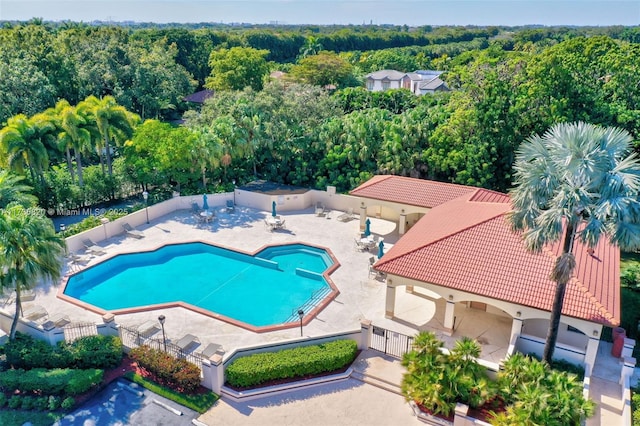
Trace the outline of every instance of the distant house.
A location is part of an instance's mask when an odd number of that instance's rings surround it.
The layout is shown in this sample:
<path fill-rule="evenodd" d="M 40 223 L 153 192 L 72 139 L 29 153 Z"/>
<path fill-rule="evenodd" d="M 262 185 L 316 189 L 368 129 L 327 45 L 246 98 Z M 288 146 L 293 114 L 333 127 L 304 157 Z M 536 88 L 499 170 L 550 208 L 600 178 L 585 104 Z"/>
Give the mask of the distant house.
<path fill-rule="evenodd" d="M 194 93 L 183 98 L 184 101 L 187 102 L 199 104 L 203 104 L 205 100 L 213 96 L 214 92 L 211 90 L 206 90 L 206 89 Z"/>
<path fill-rule="evenodd" d="M 434 93 L 437 91 L 448 91 L 450 90 L 442 79 L 439 78 L 443 71 L 425 70 L 419 70 L 409 73 L 405 73 L 394 70 L 381 70 L 367 75 L 366 79 L 367 90 L 372 91 L 382 91 L 390 89 L 397 89 L 404 88 L 409 90 L 416 95 L 423 95 L 429 93 Z"/>

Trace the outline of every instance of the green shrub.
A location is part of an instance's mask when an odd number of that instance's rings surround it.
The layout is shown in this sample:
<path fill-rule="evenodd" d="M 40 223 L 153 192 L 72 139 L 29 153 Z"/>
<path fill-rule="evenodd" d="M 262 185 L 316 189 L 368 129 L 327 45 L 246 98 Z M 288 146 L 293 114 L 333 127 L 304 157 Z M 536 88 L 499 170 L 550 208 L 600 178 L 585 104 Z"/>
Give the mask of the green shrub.
<path fill-rule="evenodd" d="M 51 346 L 46 342 L 21 333 L 16 333 L 16 339 L 6 344 L 7 363 L 16 369 L 49 368 L 95 368 L 108 369 L 117 366 L 122 358 L 122 342 L 117 336 L 104 336 L 100 335 L 83 337 L 70 344 L 61 341 L 57 346 Z"/>
<path fill-rule="evenodd" d="M 255 354 L 235 360 L 226 370 L 226 379 L 230 385 L 240 387 L 251 387 L 272 380 L 301 377 L 338 370 L 353 362 L 357 354 L 357 345 L 355 341 L 349 340 L 340 340 L 317 345 L 301 347 L 274 352 Z"/>
<path fill-rule="evenodd" d="M 36 393 L 44 395 L 76 395 L 85 392 L 101 382 L 104 374 L 102 370 L 94 369 L 81 370 L 67 369 L 35 369 L 27 370 L 16 369 L 4 371 L 0 373 L 0 389 L 10 392 L 18 390 L 27 393 Z"/>
<path fill-rule="evenodd" d="M 0 392 L 0 408 L 2 408 L 7 404 L 8 400 L 7 396 L 4 393 Z"/>
<path fill-rule="evenodd" d="M 77 340 L 70 344 L 60 343 L 61 350 L 67 351 L 72 359 L 73 367 L 81 369 L 92 368 L 108 369 L 116 367 L 121 362 L 123 352 L 122 343 L 119 337 L 115 336 L 110 336 L 96 335 L 94 336 L 88 336 Z"/>
<path fill-rule="evenodd" d="M 52 411 L 59 409 L 61 405 L 61 398 L 58 396 L 50 395 L 48 398 L 48 408 L 51 412 Z"/>
<path fill-rule="evenodd" d="M 200 369 L 195 365 L 183 359 L 175 359 L 170 355 L 162 351 L 151 348 L 147 346 L 141 346 L 130 350 L 129 357 L 136 361 L 140 367 L 146 370 L 157 378 L 160 383 L 174 389 L 187 393 L 193 393 L 200 387 Z"/>
<path fill-rule="evenodd" d="M 75 405 L 75 399 L 72 397 L 68 397 L 64 399 L 61 404 L 61 408 L 65 410 L 69 410 L 71 408 Z"/>
<path fill-rule="evenodd" d="M 9 400 L 8 403 L 8 407 L 12 409 L 16 409 L 20 407 L 22 402 L 21 397 L 17 395 L 13 395 Z"/>
<path fill-rule="evenodd" d="M 58 368 L 67 367 L 70 363 L 71 359 L 69 353 L 61 351 L 44 341 L 36 339 L 28 335 L 20 333 L 16 333 L 15 339 L 8 342 L 5 346 L 6 360 L 8 364 L 14 368 L 28 369 L 41 367 L 44 368 Z"/>
<path fill-rule="evenodd" d="M 36 397 L 34 402 L 33 407 L 36 410 L 43 411 L 47 411 L 49 406 L 49 397 L 47 396 L 39 396 L 41 397 Z"/>
<path fill-rule="evenodd" d="M 22 396 L 21 399 L 21 409 L 24 410 L 31 410 L 34 406 L 35 402 L 35 398 L 31 396 Z"/>

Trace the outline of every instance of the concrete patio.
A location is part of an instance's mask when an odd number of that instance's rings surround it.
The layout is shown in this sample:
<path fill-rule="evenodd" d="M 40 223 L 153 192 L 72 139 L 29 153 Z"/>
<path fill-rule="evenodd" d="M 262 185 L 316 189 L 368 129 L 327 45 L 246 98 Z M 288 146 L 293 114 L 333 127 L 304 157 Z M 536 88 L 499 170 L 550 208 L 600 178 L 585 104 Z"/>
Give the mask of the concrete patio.
<path fill-rule="evenodd" d="M 93 265 L 117 254 L 151 250 L 165 244 L 201 240 L 251 253 L 270 243 L 305 242 L 329 248 L 342 265 L 330 276 L 341 293 L 304 328 L 304 335 L 309 336 L 358 329 L 362 319 L 371 319 L 375 325 L 412 336 L 419 330 L 433 330 L 451 348 L 457 337 L 466 336 L 478 339 L 483 346 L 483 357 L 492 362 L 497 362 L 506 354 L 510 324 L 503 318 L 473 309 L 459 308 L 459 317 L 454 335 L 450 337 L 442 333 L 443 300 L 432 300 L 419 289 L 412 294 L 398 291 L 396 318 L 388 319 L 384 317 L 385 282 L 368 273 L 369 258 L 377 254 L 377 250 L 361 252 L 355 249 L 354 239 L 360 232 L 358 218 L 346 222 L 335 220 L 343 212 L 331 211 L 320 217 L 315 215 L 313 209 L 283 213 L 288 228 L 271 232 L 265 228 L 264 219 L 271 213 L 237 206 L 233 213 L 227 213 L 223 206 L 216 209 L 216 221 L 201 224 L 189 211 L 179 211 L 137 228 L 144 233 L 144 238 L 136 239 L 123 234 L 97 243 L 105 249 L 106 255 L 92 257 L 86 265 L 65 265 L 65 273 Z M 298 328 L 258 334 L 234 325 L 181 308 L 169 308 L 116 316 L 116 323 L 134 327 L 155 321 L 161 313 L 166 317 L 165 328 L 168 340 L 176 340 L 188 333 L 197 336 L 202 344 L 194 350 L 201 350 L 211 343 L 221 344 L 227 352 L 239 347 L 300 337 Z M 100 315 L 57 298 L 59 284 L 41 284 L 36 290 L 34 304 L 46 307 L 49 317 L 64 315 L 74 322 L 83 321 L 102 322 Z M 392 246 L 399 238 L 395 223 L 370 217 L 372 234 L 384 238 L 386 248 Z M 6 305 L 3 309 L 12 313 L 13 305 Z"/>

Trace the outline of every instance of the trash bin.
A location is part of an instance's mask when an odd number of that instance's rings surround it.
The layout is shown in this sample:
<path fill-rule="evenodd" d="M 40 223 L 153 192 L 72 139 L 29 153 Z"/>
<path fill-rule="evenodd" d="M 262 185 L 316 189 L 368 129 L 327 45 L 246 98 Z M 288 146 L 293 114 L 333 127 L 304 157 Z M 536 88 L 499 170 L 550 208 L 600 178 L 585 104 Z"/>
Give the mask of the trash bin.
<path fill-rule="evenodd" d="M 620 327 L 613 328 L 613 344 L 611 354 L 615 357 L 619 358 L 621 356 L 622 350 L 624 346 L 624 341 L 626 337 L 626 333 L 625 329 Z"/>

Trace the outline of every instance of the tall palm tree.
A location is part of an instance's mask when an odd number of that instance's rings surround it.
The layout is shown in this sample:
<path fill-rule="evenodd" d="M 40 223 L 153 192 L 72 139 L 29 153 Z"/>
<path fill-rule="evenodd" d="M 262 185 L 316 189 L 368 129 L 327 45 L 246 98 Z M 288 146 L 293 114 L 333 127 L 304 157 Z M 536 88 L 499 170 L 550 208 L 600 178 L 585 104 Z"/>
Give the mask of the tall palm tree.
<path fill-rule="evenodd" d="M 43 119 L 41 115 L 36 115 L 31 119 L 22 113 L 8 119 L 7 126 L 0 130 L 0 145 L 5 156 L 6 165 L 10 170 L 22 174 L 25 168 L 29 169 L 32 181 L 36 184 L 36 177 L 40 178 L 40 184 L 43 185 L 43 171 L 48 167 L 49 159 L 47 148 L 47 139 L 53 139 L 55 127 L 51 121 Z"/>
<path fill-rule="evenodd" d="M 104 96 L 101 100 L 94 96 L 90 96 L 78 105 L 79 110 L 86 110 L 90 119 L 94 120 L 101 137 L 101 143 L 96 144 L 98 151 L 105 150 L 108 175 L 113 176 L 110 141 L 123 142 L 132 136 L 134 127 L 139 121 L 139 117 L 129 111 L 124 107 L 118 104 L 113 96 Z M 99 153 L 102 162 L 102 156 L 100 152 Z"/>
<path fill-rule="evenodd" d="M 34 206 L 37 202 L 37 198 L 29 193 L 33 189 L 29 186 L 22 183 L 25 177 L 11 174 L 8 170 L 0 171 L 0 209 L 4 209 L 11 203 L 17 203 L 25 207 L 29 207 Z"/>
<path fill-rule="evenodd" d="M 94 139 L 93 135 L 97 133 L 97 128 L 89 118 L 87 110 L 71 106 L 67 101 L 61 101 L 55 106 L 58 114 L 56 123 L 60 131 L 58 138 L 67 151 L 68 159 L 70 163 L 69 151 L 69 147 L 73 147 L 76 161 L 78 180 L 78 184 L 80 187 L 84 186 L 82 167 L 82 153 L 90 151 Z"/>
<path fill-rule="evenodd" d="M 613 243 L 624 249 L 632 249 L 640 246 L 640 203 L 637 198 L 640 187 L 640 165 L 635 155 L 630 153 L 632 138 L 626 131 L 616 128 L 605 128 L 580 122 L 556 124 L 542 136 L 534 135 L 520 146 L 514 166 L 515 187 L 511 190 L 512 208 L 509 217 L 513 230 L 522 231 L 525 245 L 529 251 L 539 252 L 548 244 L 559 241 L 562 245 L 562 252 L 555 262 L 550 278 L 556 282 L 555 294 L 543 357 L 547 362 L 551 362 L 556 342 L 566 287 L 574 271 L 576 262 L 572 251 L 576 238 L 591 247 L 595 246 L 601 237 L 606 237 Z"/>
<path fill-rule="evenodd" d="M 0 212 L 0 285 L 4 290 L 9 289 L 14 290 L 16 294 L 15 315 L 11 326 L 10 339 L 14 338 L 19 316 L 21 311 L 21 291 L 33 288 L 39 279 L 47 279 L 56 280 L 60 278 L 62 264 L 61 259 L 65 251 L 65 244 L 64 239 L 56 234 L 52 222 L 43 215 L 39 215 L 26 211 L 21 205 L 12 205 Z"/>

